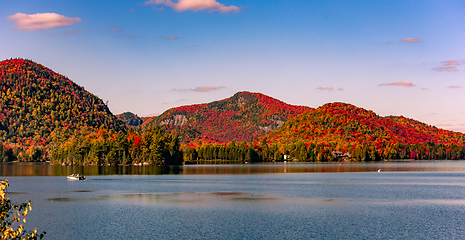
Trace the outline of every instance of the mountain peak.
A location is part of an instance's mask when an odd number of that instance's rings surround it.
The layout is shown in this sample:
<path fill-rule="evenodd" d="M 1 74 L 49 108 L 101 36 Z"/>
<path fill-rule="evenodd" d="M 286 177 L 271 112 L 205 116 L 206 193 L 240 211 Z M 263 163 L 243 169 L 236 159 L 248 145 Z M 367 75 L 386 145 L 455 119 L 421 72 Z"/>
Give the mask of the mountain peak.
<path fill-rule="evenodd" d="M 302 142 L 316 144 L 326 143 L 331 143 L 335 146 L 353 146 L 357 144 L 361 146 L 366 146 L 373 145 L 377 148 L 396 148 L 401 145 L 424 144 L 430 143 L 452 145 L 459 143 L 463 144 L 465 140 L 465 134 L 439 129 L 409 118 L 392 116 L 386 117 L 381 117 L 372 111 L 357 107 L 351 104 L 336 102 L 326 104 L 318 108 L 314 111 L 304 113 L 287 122 L 282 128 L 266 136 L 267 139 L 271 139 L 273 143 L 281 143 Z"/>
<path fill-rule="evenodd" d="M 170 109 L 161 115 L 153 118 L 148 122 L 143 124 L 163 125 L 168 131 L 180 131 L 182 137 L 185 142 L 189 142 L 199 138 L 215 142 L 244 141 L 249 141 L 265 134 L 270 131 L 277 129 L 289 119 L 301 113 L 312 110 L 308 107 L 290 105 L 281 101 L 263 94 L 244 91 L 234 94 L 232 97 L 209 103 L 178 107 Z"/>
<path fill-rule="evenodd" d="M 5 94 L 1 95 L 0 110 L 0 136 L 8 143 L 26 145 L 44 145 L 50 142 L 52 132 L 65 130 L 72 131 L 87 127 L 96 128 L 103 126 L 109 129 L 121 130 L 125 128 L 122 122 L 116 119 L 102 100 L 87 91 L 67 78 L 41 65 L 30 60 L 20 59 L 11 59 L 0 62 L 0 87 Z"/>

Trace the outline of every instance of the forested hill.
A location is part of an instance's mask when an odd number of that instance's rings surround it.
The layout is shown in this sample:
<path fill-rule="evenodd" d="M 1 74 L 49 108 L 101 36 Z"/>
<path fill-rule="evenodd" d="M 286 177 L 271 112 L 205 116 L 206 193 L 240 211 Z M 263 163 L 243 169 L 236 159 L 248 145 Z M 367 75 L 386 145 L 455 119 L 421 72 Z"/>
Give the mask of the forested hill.
<path fill-rule="evenodd" d="M 415 139 L 418 139 L 417 142 L 423 139 L 428 139 L 428 141 L 432 142 L 436 144 L 465 144 L 465 134 L 460 133 L 442 129 L 428 125 L 419 121 L 401 116 L 388 116 L 387 118 L 400 125 L 409 131 L 407 134 L 414 134 Z M 408 135 L 405 137 L 408 138 Z"/>
<path fill-rule="evenodd" d="M 430 159 L 439 157 L 431 155 L 438 153 L 445 153 L 444 158 L 454 158 L 454 155 L 465 147 L 465 134 L 445 130 L 430 126 L 412 119 L 392 116 L 388 117 L 381 117 L 371 111 L 356 107 L 350 104 L 336 102 L 323 105 L 315 110 L 300 115 L 290 120 L 279 129 L 265 136 L 264 140 L 270 144 L 288 144 L 297 143 L 315 146 L 322 146 L 332 150 L 338 150 L 351 153 L 353 157 L 365 158 L 359 154 L 370 153 L 372 158 L 382 158 L 386 159 L 405 158 Z M 444 152 L 446 148 L 450 153 Z"/>
<path fill-rule="evenodd" d="M 279 128 L 289 119 L 304 112 L 313 110 L 310 107 L 290 105 L 268 96 L 259 93 L 243 92 L 238 92 L 234 96 L 222 100 L 209 103 L 178 107 L 168 110 L 161 115 L 153 118 L 143 124 L 162 125 L 166 130 L 179 132 L 182 140 L 185 143 L 197 140 L 208 142 L 250 141 L 267 133 Z"/>
<path fill-rule="evenodd" d="M 126 126 L 131 127 L 136 127 L 142 124 L 143 122 L 143 120 L 135 114 L 130 112 L 126 112 L 116 115 L 117 118 L 124 122 Z"/>
<path fill-rule="evenodd" d="M 0 137 L 4 144 L 10 146 L 43 146 L 50 142 L 52 134 L 65 129 L 72 131 L 86 127 L 122 130 L 126 128 L 123 123 L 115 117 L 101 99 L 90 93 L 67 78 L 41 65 L 29 60 L 17 59 L 0 61 L 0 87 L 1 91 L 0 108 Z"/>

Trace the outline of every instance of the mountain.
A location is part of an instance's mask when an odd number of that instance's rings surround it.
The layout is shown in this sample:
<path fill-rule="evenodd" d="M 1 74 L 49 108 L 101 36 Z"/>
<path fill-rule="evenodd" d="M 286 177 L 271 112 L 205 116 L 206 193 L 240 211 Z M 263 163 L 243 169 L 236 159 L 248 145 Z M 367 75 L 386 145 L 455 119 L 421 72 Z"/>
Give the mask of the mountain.
<path fill-rule="evenodd" d="M 136 114 L 129 112 L 126 112 L 116 115 L 117 118 L 123 122 L 124 122 L 125 125 L 129 127 L 136 127 L 142 124 L 143 122 L 142 118 L 138 117 Z"/>
<path fill-rule="evenodd" d="M 66 77 L 30 60 L 18 59 L 0 61 L 0 88 L 2 92 L 0 100 L 0 137 L 5 144 L 14 146 L 18 145 L 29 146 L 43 146 L 50 143 L 52 136 L 63 130 L 76 131 L 86 127 L 112 129 L 117 131 L 126 129 L 123 123 L 115 117 L 101 99 L 89 92 Z"/>
<path fill-rule="evenodd" d="M 401 116 L 388 116 L 387 118 L 407 129 L 408 133 L 404 133 L 405 138 L 412 137 L 419 142 L 427 140 L 428 141 L 436 144 L 455 145 L 465 144 L 465 138 L 463 133 L 446 130 L 431 126 L 413 119 L 408 118 Z"/>
<path fill-rule="evenodd" d="M 315 110 L 304 113 L 288 121 L 279 129 L 262 138 L 269 144 L 290 144 L 299 142 L 308 145 L 326 146 L 330 149 L 353 153 L 363 149 L 368 150 L 373 154 L 387 159 L 400 158 L 405 158 L 404 154 L 408 152 L 412 158 L 417 158 L 417 153 L 428 154 L 434 154 L 436 148 L 447 146 L 454 146 L 459 151 L 465 150 L 465 134 L 441 129 L 410 119 L 400 116 L 381 117 L 371 111 L 349 104 L 337 102 L 323 105 Z"/>
<path fill-rule="evenodd" d="M 191 142 L 196 140 L 200 140 L 208 142 L 250 141 L 266 134 L 281 127 L 287 120 L 305 112 L 313 110 L 310 107 L 290 105 L 271 97 L 259 93 L 245 92 L 238 92 L 234 96 L 222 100 L 209 103 L 177 107 L 168 110 L 159 116 L 154 117 L 143 124 L 161 125 L 167 130 L 173 132 L 179 132 L 181 139 L 185 142 Z"/>

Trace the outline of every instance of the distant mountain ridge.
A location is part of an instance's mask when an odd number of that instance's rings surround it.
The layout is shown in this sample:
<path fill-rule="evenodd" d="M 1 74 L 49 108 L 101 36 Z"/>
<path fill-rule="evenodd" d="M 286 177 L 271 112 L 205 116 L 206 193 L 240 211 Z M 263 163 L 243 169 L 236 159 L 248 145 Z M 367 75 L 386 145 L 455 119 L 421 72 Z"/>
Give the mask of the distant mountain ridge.
<path fill-rule="evenodd" d="M 116 115 L 117 118 L 123 122 L 124 122 L 125 125 L 129 127 L 136 127 L 142 124 L 143 122 L 142 118 L 138 117 L 136 114 L 129 112 L 126 112 Z"/>
<path fill-rule="evenodd" d="M 309 107 L 291 105 L 260 93 L 244 92 L 240 92 L 231 97 L 210 103 L 185 106 L 170 109 L 144 123 L 144 125 L 150 124 L 163 126 L 167 131 L 178 131 L 184 142 L 188 142 L 199 140 L 210 142 L 250 141 L 266 134 L 280 127 L 288 120 L 302 113 L 313 110 Z"/>
<path fill-rule="evenodd" d="M 97 128 L 102 127 L 118 131 L 126 129 L 123 123 L 115 117 L 101 99 L 89 92 L 66 77 L 57 73 L 42 65 L 29 60 L 18 59 L 0 61 L 0 88 L 2 92 L 0 100 L 0 136 L 3 142 L 9 144 L 16 144 L 28 146 L 42 146 L 50 143 L 52 135 L 63 130 L 74 131 L 86 127 Z"/>

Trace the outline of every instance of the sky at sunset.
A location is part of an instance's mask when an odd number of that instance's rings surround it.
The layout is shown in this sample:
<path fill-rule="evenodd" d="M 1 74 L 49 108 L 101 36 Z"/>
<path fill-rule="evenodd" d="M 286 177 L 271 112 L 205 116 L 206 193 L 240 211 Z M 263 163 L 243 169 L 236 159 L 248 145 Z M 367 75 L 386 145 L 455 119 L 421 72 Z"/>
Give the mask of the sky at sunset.
<path fill-rule="evenodd" d="M 172 107 L 209 102 L 226 98 L 240 91 L 259 92 L 291 104 L 317 107 L 329 102 L 346 102 L 373 111 L 382 116 L 401 115 L 445 129 L 465 132 L 465 0 L 378 0 L 374 1 L 250 0 L 131 0 L 123 1 L 91 0 L 70 1 L 56 0 L 15 0 L 0 2 L 0 59 L 25 58 L 40 63 L 65 76 L 106 101 L 114 114 L 130 111 L 141 116 L 157 115 Z"/>

